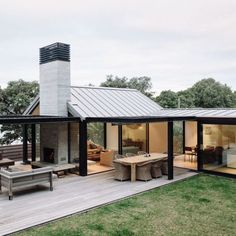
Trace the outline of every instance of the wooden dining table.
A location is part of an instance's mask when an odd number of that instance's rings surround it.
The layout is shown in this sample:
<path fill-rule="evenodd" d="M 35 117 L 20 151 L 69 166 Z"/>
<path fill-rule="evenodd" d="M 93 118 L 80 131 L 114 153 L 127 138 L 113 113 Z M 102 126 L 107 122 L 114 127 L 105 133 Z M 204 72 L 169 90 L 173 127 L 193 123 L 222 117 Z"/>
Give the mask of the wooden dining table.
<path fill-rule="evenodd" d="M 114 161 L 117 162 L 122 163 L 126 165 L 130 165 L 131 167 L 131 182 L 137 181 L 136 180 L 136 165 L 142 163 L 152 161 L 156 161 L 161 160 L 167 158 L 167 154 L 159 153 L 150 153 L 149 156 L 143 155 L 139 155 L 128 157 L 117 159 Z"/>

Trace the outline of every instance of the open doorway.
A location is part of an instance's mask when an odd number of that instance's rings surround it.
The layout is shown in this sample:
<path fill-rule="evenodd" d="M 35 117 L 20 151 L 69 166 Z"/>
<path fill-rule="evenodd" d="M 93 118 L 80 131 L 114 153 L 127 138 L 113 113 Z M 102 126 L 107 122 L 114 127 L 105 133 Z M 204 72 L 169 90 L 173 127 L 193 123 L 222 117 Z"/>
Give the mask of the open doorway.
<path fill-rule="evenodd" d="M 92 174 L 99 173 L 111 170 L 113 169 L 113 161 L 114 151 L 107 148 L 106 139 L 105 134 L 106 136 L 106 124 L 99 122 L 94 122 L 92 123 L 88 123 L 88 136 L 87 147 L 88 159 L 87 157 L 88 174 Z"/>

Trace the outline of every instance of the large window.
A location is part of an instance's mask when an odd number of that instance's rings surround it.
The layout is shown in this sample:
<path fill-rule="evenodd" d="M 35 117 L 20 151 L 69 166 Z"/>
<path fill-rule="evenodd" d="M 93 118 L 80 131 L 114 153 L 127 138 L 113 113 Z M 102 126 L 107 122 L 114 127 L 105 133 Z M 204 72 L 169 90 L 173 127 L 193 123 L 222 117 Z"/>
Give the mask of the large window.
<path fill-rule="evenodd" d="M 92 123 L 88 123 L 88 127 L 87 125 L 88 131 L 88 140 L 91 140 L 92 142 L 101 146 L 104 146 L 104 123 L 96 122 Z"/>
<path fill-rule="evenodd" d="M 212 125 L 204 124 L 203 127 L 203 149 L 202 154 L 203 164 L 203 168 L 207 170 L 213 170 L 219 172 L 227 173 L 232 174 L 236 174 L 236 125 Z"/>
<path fill-rule="evenodd" d="M 181 121 L 176 121 L 172 124 L 174 125 L 173 128 L 173 133 L 174 131 L 173 135 L 174 135 L 173 139 L 174 143 L 173 142 L 174 146 L 174 153 L 177 154 L 182 154 L 183 152 L 183 122 Z"/>
<path fill-rule="evenodd" d="M 135 153 L 135 154 L 139 151 L 146 151 L 146 144 L 147 140 L 146 139 L 146 124 L 130 124 L 126 125 L 123 125 L 122 128 L 122 140 L 123 154 L 130 153 Z"/>

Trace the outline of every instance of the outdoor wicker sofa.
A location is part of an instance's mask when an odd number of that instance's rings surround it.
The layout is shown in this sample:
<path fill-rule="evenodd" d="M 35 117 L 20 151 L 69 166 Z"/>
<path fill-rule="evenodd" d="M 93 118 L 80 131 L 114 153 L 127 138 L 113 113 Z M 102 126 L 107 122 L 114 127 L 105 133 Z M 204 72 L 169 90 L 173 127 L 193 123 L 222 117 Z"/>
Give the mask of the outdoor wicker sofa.
<path fill-rule="evenodd" d="M 22 188 L 31 186 L 35 186 L 40 184 L 49 183 L 50 185 L 50 191 L 53 191 L 52 173 L 52 168 L 50 167 L 44 167 L 42 168 L 35 169 L 28 171 L 9 172 L 9 171 L 4 169 L 0 170 L 0 193 L 1 191 L 2 186 L 3 187 L 7 188 L 9 197 L 9 201 L 13 199 L 13 190 L 17 189 L 18 188 Z"/>

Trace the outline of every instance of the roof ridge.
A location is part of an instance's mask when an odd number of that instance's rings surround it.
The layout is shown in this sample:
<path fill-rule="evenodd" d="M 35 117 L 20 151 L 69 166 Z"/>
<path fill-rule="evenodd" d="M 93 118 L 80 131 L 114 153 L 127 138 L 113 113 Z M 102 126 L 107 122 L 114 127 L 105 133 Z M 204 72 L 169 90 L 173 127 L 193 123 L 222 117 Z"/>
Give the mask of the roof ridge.
<path fill-rule="evenodd" d="M 85 88 L 94 89 L 98 89 L 113 90 L 120 90 L 133 91 L 137 91 L 139 92 L 137 89 L 125 88 L 108 87 L 93 86 L 73 86 L 73 85 L 69 87 L 74 88 Z"/>

